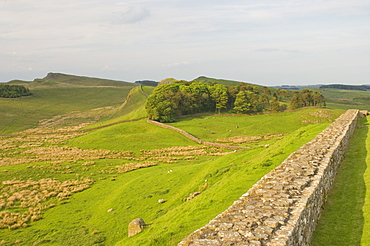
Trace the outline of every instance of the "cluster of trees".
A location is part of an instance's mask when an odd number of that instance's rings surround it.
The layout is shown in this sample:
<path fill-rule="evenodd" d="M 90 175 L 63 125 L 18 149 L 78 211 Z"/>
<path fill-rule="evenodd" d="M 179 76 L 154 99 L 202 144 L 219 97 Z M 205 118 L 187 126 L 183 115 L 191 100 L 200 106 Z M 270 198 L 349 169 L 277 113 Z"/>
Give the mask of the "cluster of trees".
<path fill-rule="evenodd" d="M 308 89 L 304 89 L 300 91 L 294 91 L 293 94 L 292 98 L 290 102 L 290 108 L 293 109 L 310 106 L 326 106 L 326 104 L 324 98 L 322 94 L 316 91 L 312 91 Z"/>
<path fill-rule="evenodd" d="M 0 84 L 0 97 L 10 98 L 14 98 L 23 96 L 27 96 L 32 94 L 29 90 L 29 89 L 21 85 L 6 85 Z"/>
<path fill-rule="evenodd" d="M 162 122 L 172 122 L 176 116 L 206 112 L 214 112 L 219 113 L 223 110 L 227 110 L 231 112 L 240 114 L 251 113 L 255 113 L 267 111 L 271 111 L 275 112 L 282 111 L 288 107 L 290 98 L 299 100 L 290 107 L 295 108 L 306 106 L 316 106 L 323 102 L 323 98 L 320 93 L 307 90 L 302 90 L 302 92 L 295 92 L 292 96 L 292 92 L 282 89 L 278 89 L 273 92 L 267 87 L 264 87 L 241 83 L 236 86 L 213 83 L 192 82 L 172 80 L 168 81 L 164 84 L 161 83 L 147 99 L 146 108 L 148 115 L 150 119 Z M 317 95 L 321 95 L 320 100 Z"/>

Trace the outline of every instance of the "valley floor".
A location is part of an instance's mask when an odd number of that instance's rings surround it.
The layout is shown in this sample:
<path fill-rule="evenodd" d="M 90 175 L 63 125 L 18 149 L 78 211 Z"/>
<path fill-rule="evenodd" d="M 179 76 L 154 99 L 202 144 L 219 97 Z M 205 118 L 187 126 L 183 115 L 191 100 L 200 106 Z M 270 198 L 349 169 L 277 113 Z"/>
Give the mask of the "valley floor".
<path fill-rule="evenodd" d="M 1 138 L 0 156 L 1 204 L 0 218 L 1 222 L 0 241 L 4 245 L 119 245 L 175 245 L 190 233 L 204 225 L 236 200 L 265 174 L 278 165 L 291 153 L 310 140 L 329 125 L 342 112 L 328 109 L 305 109 L 300 111 L 264 115 L 246 116 L 211 116 L 191 117 L 172 124 L 206 141 L 218 141 L 223 143 L 248 147 L 248 149 L 233 151 L 204 146 L 197 144 L 178 133 L 149 124 L 144 120 L 114 124 L 107 127 L 86 132 L 78 132 L 84 124 L 59 127 L 60 117 L 55 117 L 49 121 L 44 121 L 36 128 L 30 129 L 21 134 Z M 131 238 L 127 238 L 127 226 L 130 221 L 138 217 L 143 218 L 148 226 L 143 232 Z M 63 124 L 77 116 L 75 114 L 62 116 Z M 202 193 L 190 201 L 185 200 L 193 191 Z M 157 203 L 161 199 L 165 199 L 165 203 Z"/>

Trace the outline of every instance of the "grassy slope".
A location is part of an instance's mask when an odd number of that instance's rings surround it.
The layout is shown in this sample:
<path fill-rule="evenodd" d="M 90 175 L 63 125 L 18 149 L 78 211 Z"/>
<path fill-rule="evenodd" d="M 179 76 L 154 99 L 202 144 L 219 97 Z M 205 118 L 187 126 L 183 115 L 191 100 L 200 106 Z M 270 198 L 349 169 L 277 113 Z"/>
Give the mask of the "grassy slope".
<path fill-rule="evenodd" d="M 118 203 L 131 204 L 136 201 L 135 208 L 130 207 L 119 213 L 131 214 L 127 219 L 126 224 L 135 217 L 143 217 L 148 223 L 154 223 L 147 232 L 129 239 L 125 237 L 119 245 L 126 245 L 130 242 L 134 245 L 151 245 L 156 243 L 160 245 L 173 245 L 188 233 L 203 225 L 220 212 L 226 208 L 270 169 L 280 163 L 286 156 L 304 143 L 311 139 L 330 122 L 303 127 L 299 120 L 294 122 L 288 116 L 282 120 L 285 124 L 290 126 L 287 132 L 293 134 L 280 141 L 276 141 L 275 145 L 268 149 L 258 149 L 242 151 L 219 159 L 196 163 L 165 164 L 147 169 L 133 172 L 125 180 L 130 180 L 131 185 L 117 192 L 122 195 L 119 199 L 114 200 L 110 203 L 112 207 L 117 206 Z M 190 142 L 184 143 L 183 137 L 176 133 L 149 125 L 144 121 L 128 123 L 100 130 L 74 140 L 74 146 L 79 146 L 85 148 L 100 148 L 133 150 L 159 148 L 176 145 L 195 145 Z M 181 198 L 185 198 L 190 193 L 196 191 L 203 185 L 206 178 L 210 184 L 215 184 L 204 193 L 203 199 L 197 198 L 198 202 L 181 203 Z M 171 190 L 168 194 L 160 196 L 153 196 L 151 203 L 152 209 L 146 209 L 146 200 L 141 199 L 152 192 L 148 191 L 154 186 L 156 191 Z M 256 116 L 243 116 L 244 121 L 253 117 L 256 122 L 266 122 L 266 115 L 258 115 Z M 259 165 L 267 159 L 272 160 L 273 165 L 264 170 Z M 300 119 L 310 110 L 293 112 L 296 118 Z M 160 198 L 169 199 L 164 205 L 159 205 L 155 202 Z M 221 132 L 226 131 L 228 124 L 226 123 L 217 129 Z M 130 199 L 123 201 L 116 201 L 122 198 L 123 194 L 129 194 Z M 210 126 L 219 122 L 218 118 L 214 118 L 209 122 Z M 115 226 L 119 232 L 126 231 L 126 226 L 119 227 Z M 169 169 L 175 170 L 171 175 L 171 179 L 167 179 Z M 131 180 L 140 180 L 139 184 L 132 184 Z M 234 122 L 234 118 L 226 117 L 230 123 Z M 277 129 L 270 127 L 270 133 Z M 202 214 L 197 219 L 194 214 Z M 157 219 L 158 213 L 164 216 Z M 240 128 L 245 130 L 242 123 Z M 103 209 L 102 214 L 107 213 Z"/>
<path fill-rule="evenodd" d="M 105 79 L 96 78 L 80 76 L 70 75 L 58 73 L 49 73 L 46 77 L 40 80 L 36 80 L 36 81 L 45 82 L 45 81 L 52 82 L 66 83 L 70 85 L 74 85 L 95 86 L 109 86 L 120 87 L 129 85 L 133 85 L 131 83 L 120 81 Z"/>
<path fill-rule="evenodd" d="M 301 120 L 315 120 L 316 117 L 308 115 L 313 109 L 302 111 L 277 114 L 235 117 L 204 117 L 184 119 L 174 125 L 184 129 L 205 140 L 242 135 L 258 135 L 270 133 L 287 133 L 282 140 L 270 141 L 270 148 L 259 148 L 240 151 L 224 157 L 202 157 L 193 161 L 183 161 L 173 164 L 164 164 L 119 175 L 114 182 L 109 179 L 99 180 L 89 189 L 73 196 L 68 204 L 56 207 L 48 211 L 43 219 L 34 223 L 30 227 L 10 232 L 5 230 L 0 231 L 0 238 L 12 241 L 19 239 L 26 245 L 33 241 L 37 245 L 97 245 L 105 239 L 104 245 L 110 245 L 117 242 L 117 245 L 174 245 L 189 233 L 205 224 L 217 214 L 221 212 L 251 187 L 258 179 L 284 159 L 289 154 L 311 139 L 330 123 L 325 119 L 322 124 L 304 125 Z M 196 145 L 179 134 L 147 124 L 143 121 L 125 123 L 93 131 L 87 135 L 69 142 L 68 145 L 96 149 L 117 149 L 138 151 L 145 148 L 149 149 L 183 145 L 181 146 Z M 143 115 L 143 97 L 139 99 L 140 94 L 137 87 L 132 92 L 136 101 L 130 100 L 115 113 L 106 123 L 133 118 Z M 142 217 L 150 225 L 143 233 L 131 238 L 127 238 L 127 223 L 137 217 Z M 98 160 L 96 165 L 102 167 L 113 167 L 123 161 L 117 160 Z M 203 190 L 203 194 L 186 203 L 181 201 L 191 192 Z M 24 166 L 13 166 L 7 171 L 21 174 Z M 80 107 L 82 98 L 75 100 L 76 108 Z M 156 202 L 161 198 L 168 200 L 163 205 Z M 271 160 L 272 165 L 267 167 L 263 164 L 267 160 Z M 107 213 L 108 208 L 115 208 L 114 213 Z M 340 111 L 332 111 L 332 116 L 337 116 Z M 55 82 L 44 82 L 54 86 Z M 171 173 L 166 173 L 170 169 L 175 171 Z M 65 112 L 61 106 L 58 110 Z M 93 234 L 94 229 L 100 232 Z M 78 88 L 75 83 L 73 88 Z M 135 108 L 134 112 L 129 107 Z M 211 130 L 215 134 L 209 134 Z M 238 128 L 234 127 L 237 122 Z"/>
<path fill-rule="evenodd" d="M 370 100 L 359 99 L 361 98 L 368 97 L 370 96 L 370 92 L 368 91 L 345 90 L 335 89 L 329 89 L 325 88 L 327 89 L 322 89 L 318 90 L 325 96 L 327 102 L 327 106 L 331 108 L 346 109 L 354 108 L 357 109 L 368 109 L 370 106 Z"/>
<path fill-rule="evenodd" d="M 173 134 L 173 131 L 157 127 L 146 122 L 146 120 L 142 120 L 135 122 L 131 122 L 119 124 L 91 132 L 87 135 L 77 138 L 68 145 L 77 146 L 86 149 L 100 149 L 123 150 L 128 150 L 138 152 L 142 149 L 152 149 L 165 148 L 173 146 L 196 145 L 192 141 L 182 137 L 181 135 Z"/>
<path fill-rule="evenodd" d="M 244 193 L 260 178 L 303 144 L 311 139 L 329 124 L 324 123 L 305 126 L 294 131 L 283 139 L 275 142 L 270 148 L 261 148 L 239 151 L 223 157 L 207 157 L 192 161 L 184 161 L 173 164 L 164 164 L 119 175 L 114 182 L 109 179 L 100 180 L 89 189 L 73 196 L 69 203 L 52 209 L 47 212 L 44 219 L 36 222 L 26 229 L 20 229 L 9 234 L 4 230 L 0 232 L 0 237 L 13 240 L 18 239 L 24 242 L 41 242 L 37 245 L 59 245 L 64 243 L 68 245 L 92 245 L 106 237 L 105 245 L 110 245 L 117 242 L 117 245 L 174 245 L 192 231 L 202 226 L 219 213 L 225 209 Z M 153 129 L 145 135 L 157 138 L 152 140 L 157 143 L 165 134 L 168 139 L 168 146 L 193 144 L 179 134 L 167 132 L 168 130 L 159 128 Z M 142 217 L 150 225 L 143 233 L 131 238 L 127 238 L 127 224 L 136 217 Z M 107 134 L 114 138 L 120 139 L 122 129 L 114 127 L 109 130 L 105 129 L 96 130 L 101 134 L 98 139 L 95 132 L 90 137 L 99 143 Z M 205 189 L 201 195 L 188 202 L 183 202 L 182 199 L 187 197 L 189 193 Z M 119 146 L 123 149 L 131 148 L 136 143 L 135 139 L 125 140 L 126 144 L 113 146 Z M 100 160 L 97 165 L 111 165 L 112 160 Z M 267 159 L 272 160 L 272 165 L 265 168 L 262 164 Z M 158 204 L 157 200 L 162 198 L 168 201 L 163 204 Z M 108 208 L 114 208 L 114 213 L 107 213 Z M 95 235 L 90 234 L 95 230 L 100 231 Z M 173 173 L 167 173 L 171 168 Z M 104 146 L 109 149 L 109 145 Z"/>
<path fill-rule="evenodd" d="M 174 245 L 193 231 L 204 225 L 211 219 L 228 207 L 244 193 L 258 180 L 266 173 L 285 159 L 287 155 L 312 138 L 315 134 L 322 130 L 324 125 L 315 125 L 294 132 L 288 138 L 276 143 L 268 149 L 244 150 L 219 159 L 215 161 L 201 163 L 194 167 L 183 169 L 174 169 L 179 177 L 174 183 L 166 181 L 171 189 L 174 184 L 183 183 L 177 196 L 170 199 L 179 205 L 171 209 L 170 202 L 164 206 L 165 215 L 153 221 L 149 218 L 148 222 L 153 223 L 145 232 L 132 238 L 124 238 L 116 245 Z M 207 182 L 208 188 L 199 196 L 189 202 L 179 203 L 179 199 L 187 196 L 190 192 L 199 191 Z M 261 164 L 268 159 L 272 160 L 272 165 L 268 167 L 262 167 Z M 191 176 L 187 175 L 189 172 Z"/>
<path fill-rule="evenodd" d="M 36 242 L 36 245 L 58 245 L 62 242 L 71 245 L 92 245 L 104 239 L 106 245 L 117 243 L 119 245 L 173 245 L 192 231 L 202 226 L 217 214 L 221 212 L 246 191 L 263 175 L 283 160 L 289 154 L 311 139 L 330 123 L 324 117 L 324 123 L 311 125 L 301 124 L 310 110 L 288 113 L 292 117 L 281 117 L 282 124 L 286 125 L 288 135 L 273 144 L 270 148 L 259 148 L 237 152 L 224 157 L 201 157 L 197 160 L 180 162 L 176 164 L 164 164 L 119 175 L 113 183 L 110 179 L 99 180 L 90 189 L 73 196 L 69 203 L 52 209 L 47 212 L 44 219 L 34 223 L 26 229 L 20 229 L 10 234 L 4 230 L 0 232 L 0 237 L 10 241 L 18 239 L 24 242 Z M 186 146 L 195 144 L 181 135 L 149 124 L 143 121 L 124 123 L 93 131 L 68 143 L 71 146 L 77 146 L 88 149 L 112 149 L 131 150 L 137 152 L 141 149 L 148 149 L 182 145 Z M 132 238 L 126 238 L 128 222 L 137 217 L 143 217 L 147 223 L 153 224 L 145 232 Z M 269 118 L 273 119 L 272 115 L 240 116 L 239 129 L 247 132 L 252 130 L 252 124 L 244 124 L 250 122 L 267 124 Z M 215 136 L 224 137 L 223 133 L 236 122 L 233 117 L 225 117 L 222 124 L 215 128 Z M 96 162 L 97 167 L 113 167 L 122 164 L 122 160 L 101 160 Z M 181 202 L 189 193 L 205 189 L 202 195 L 189 202 Z M 24 167 L 13 166 L 7 171 L 20 174 Z M 125 113 L 125 108 L 141 103 L 130 100 L 120 109 Z M 220 119 L 214 116 L 207 124 L 215 125 Z M 282 128 L 270 126 L 270 132 L 280 132 Z M 161 198 L 166 199 L 166 203 L 159 205 L 156 201 Z M 108 208 L 115 208 L 115 213 L 107 213 Z M 140 95 L 136 87 L 131 95 Z M 271 160 L 269 167 L 262 164 L 267 160 Z M 166 173 L 170 169 L 175 170 L 170 174 Z M 232 135 L 244 133 L 235 131 Z M 89 174 L 81 172 L 80 175 L 85 176 Z M 99 233 L 91 235 L 96 229 Z M 64 179 L 55 175 L 56 179 Z"/>
<path fill-rule="evenodd" d="M 307 124 L 302 121 L 309 122 L 329 122 L 338 117 L 343 111 L 336 111 L 324 109 L 316 109 L 313 108 L 309 109 L 300 110 L 299 113 L 295 112 L 286 112 L 270 114 L 266 114 L 255 116 L 224 116 L 220 115 L 182 118 L 178 122 L 169 124 L 182 129 L 204 140 L 213 142 L 220 138 L 227 138 L 235 136 L 257 136 L 271 134 L 286 134 L 298 129 Z M 327 115 L 328 118 L 315 116 L 315 112 L 320 111 L 322 115 Z M 272 141 L 265 141 L 268 142 L 274 142 L 274 138 Z M 278 116 L 279 120 L 276 120 Z M 287 124 L 289 121 L 289 127 Z"/>
<path fill-rule="evenodd" d="M 197 82 L 210 83 L 217 83 L 227 85 L 237 86 L 239 82 L 235 81 L 219 79 L 210 78 L 202 76 L 200 77 L 199 77 L 193 80 L 193 81 Z"/>
<path fill-rule="evenodd" d="M 124 103 L 115 109 L 113 113 L 110 115 L 109 119 L 103 121 L 99 121 L 98 123 L 90 125 L 86 128 L 92 128 L 117 122 L 121 121 L 126 120 L 141 118 L 146 116 L 145 105 L 146 95 L 142 93 L 140 85 L 130 91 Z M 150 94 L 154 89 L 154 87 L 144 86 L 143 85 L 142 89 L 145 93 Z"/>
<path fill-rule="evenodd" d="M 46 119 L 73 111 L 84 111 L 96 108 L 115 105 L 116 106 L 122 104 L 130 90 L 138 85 L 122 82 L 120 86 L 110 87 L 96 86 L 97 82 L 94 82 L 92 86 L 89 78 L 79 79 L 78 85 L 75 83 L 67 83 L 66 77 L 76 80 L 75 76 L 63 76 L 62 83 L 57 79 L 53 81 L 44 79 L 33 82 L 27 84 L 33 94 L 32 96 L 12 99 L 0 98 L 0 134 L 7 134 L 27 129 L 36 126 L 39 120 Z M 104 83 L 104 80 L 94 79 L 100 83 Z"/>

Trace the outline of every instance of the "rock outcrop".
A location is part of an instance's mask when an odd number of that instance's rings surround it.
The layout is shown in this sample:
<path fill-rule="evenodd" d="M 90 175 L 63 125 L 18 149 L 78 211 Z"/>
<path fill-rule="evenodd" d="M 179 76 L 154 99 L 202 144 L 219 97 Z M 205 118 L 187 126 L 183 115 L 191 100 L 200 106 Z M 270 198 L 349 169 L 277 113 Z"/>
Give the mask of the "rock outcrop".
<path fill-rule="evenodd" d="M 137 218 L 130 222 L 128 226 L 128 237 L 134 236 L 135 235 L 141 232 L 145 226 L 146 225 L 143 219 L 141 218 Z"/>

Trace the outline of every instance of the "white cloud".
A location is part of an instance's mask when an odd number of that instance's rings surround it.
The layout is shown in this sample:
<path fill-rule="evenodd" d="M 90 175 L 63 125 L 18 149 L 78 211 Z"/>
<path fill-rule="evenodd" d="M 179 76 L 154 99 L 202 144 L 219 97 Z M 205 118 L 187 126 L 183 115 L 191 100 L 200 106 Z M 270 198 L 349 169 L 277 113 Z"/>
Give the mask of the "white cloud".
<path fill-rule="evenodd" d="M 112 71 L 117 70 L 113 67 L 108 65 L 106 65 L 101 69 L 104 71 Z"/>
<path fill-rule="evenodd" d="M 36 72 L 61 71 L 94 76 L 99 73 L 118 79 L 135 81 L 139 77 L 160 80 L 166 77 L 193 78 L 201 74 L 206 74 L 258 81 L 286 81 L 289 76 L 288 72 L 278 72 L 288 67 L 295 72 L 294 78 L 299 78 L 299 71 L 305 79 L 308 73 L 302 65 L 310 68 L 310 77 L 325 77 L 325 68 L 334 63 L 343 72 L 348 63 L 341 60 L 344 56 L 354 64 L 366 64 L 370 52 L 367 47 L 370 41 L 370 2 L 366 0 L 284 0 L 278 1 L 226 0 L 208 1 L 132 0 L 80 1 L 20 0 L 2 1 L 0 3 L 0 81 L 12 79 L 10 75 L 24 74 L 28 67 L 34 68 L 28 75 L 33 76 Z M 367 79 L 370 75 L 362 66 L 357 66 L 360 74 L 366 74 L 363 79 Z M 266 65 L 270 65 L 275 71 L 273 76 L 266 72 Z M 314 59 L 325 61 L 319 64 Z M 346 78 L 343 74 L 338 79 Z M 307 59 L 314 62 L 306 63 Z"/>
<path fill-rule="evenodd" d="M 181 62 L 176 62 L 170 63 L 164 66 L 167 67 L 176 67 L 190 64 L 189 62 L 185 61 Z"/>
<path fill-rule="evenodd" d="M 127 11 L 123 12 L 117 12 L 113 13 L 114 15 L 114 20 L 111 22 L 114 24 L 130 24 L 138 22 L 149 17 L 150 16 L 150 12 L 146 8 L 138 6 L 130 6 Z"/>
<path fill-rule="evenodd" d="M 256 52 L 276 52 L 280 51 L 280 49 L 272 48 L 260 48 L 258 49 L 253 50 Z"/>

